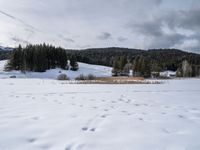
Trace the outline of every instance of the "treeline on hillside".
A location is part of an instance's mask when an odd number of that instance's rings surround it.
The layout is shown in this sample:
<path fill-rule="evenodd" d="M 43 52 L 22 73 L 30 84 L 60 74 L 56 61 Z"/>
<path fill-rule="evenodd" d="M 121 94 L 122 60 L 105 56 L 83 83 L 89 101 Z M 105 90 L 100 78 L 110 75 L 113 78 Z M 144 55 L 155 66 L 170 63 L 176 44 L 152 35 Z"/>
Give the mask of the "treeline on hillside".
<path fill-rule="evenodd" d="M 186 76 L 190 77 L 199 76 L 200 72 L 200 54 L 190 53 L 175 49 L 158 49 L 146 50 L 148 51 L 138 49 L 118 48 L 113 47 L 109 48 L 97 48 L 81 50 L 72 50 L 59 48 L 49 45 L 43 44 L 41 45 L 29 45 L 24 48 L 19 47 L 14 49 L 11 54 L 9 63 L 7 68 L 11 70 L 13 69 L 18 70 L 37 71 L 41 72 L 52 68 L 59 67 L 64 69 L 68 69 L 77 70 L 78 68 L 77 61 L 86 63 L 91 64 L 101 65 L 113 67 L 112 73 L 116 76 L 123 75 L 130 75 L 130 70 L 134 70 L 131 75 L 137 76 L 150 77 L 152 72 L 159 72 L 167 70 L 177 71 L 177 76 Z M 71 64 L 68 63 L 69 58 Z"/>
<path fill-rule="evenodd" d="M 187 68 L 192 68 L 188 76 L 189 77 L 199 76 L 200 60 L 200 55 L 198 54 L 190 53 L 175 49 L 154 49 L 146 51 L 137 49 L 117 48 L 105 48 L 97 49 L 93 48 L 95 49 L 88 49 L 84 50 L 74 51 L 67 50 L 68 53 L 73 53 L 81 63 L 82 62 L 93 64 L 109 66 L 113 67 L 113 69 L 112 73 L 117 76 L 120 75 L 127 75 L 128 71 L 127 70 L 131 68 L 131 71 L 133 68 L 133 75 L 135 76 L 139 76 L 150 77 L 151 73 L 154 72 L 159 72 L 167 70 L 176 71 L 178 70 L 179 74 L 178 76 L 184 76 L 184 74 L 182 70 L 186 70 L 182 68 L 184 60 L 185 61 L 187 61 L 190 67 Z"/>
<path fill-rule="evenodd" d="M 9 58 L 11 51 L 8 51 L 0 50 L 0 60 L 4 60 Z"/>
<path fill-rule="evenodd" d="M 136 49 L 120 48 L 115 47 L 112 47 L 108 48 L 97 48 L 81 50 L 67 50 L 67 53 L 71 54 L 75 54 L 78 60 L 81 62 L 92 64 L 108 66 L 112 67 L 113 65 L 114 59 L 115 57 L 119 57 L 124 56 L 128 58 L 131 58 L 137 55 L 139 55 L 146 52 L 143 50 Z"/>
<path fill-rule="evenodd" d="M 6 66 L 6 70 L 20 70 L 23 72 L 29 71 L 40 72 L 44 72 L 49 69 L 53 69 L 57 67 L 59 68 L 66 69 L 66 70 L 70 69 L 74 71 L 78 70 L 78 65 L 77 61 L 76 56 L 72 55 L 67 55 L 66 51 L 65 50 L 61 48 L 57 48 L 53 46 L 44 44 L 39 44 L 41 45 L 28 45 L 24 48 L 21 47 L 21 45 L 13 50 L 11 54 L 7 65 Z"/>

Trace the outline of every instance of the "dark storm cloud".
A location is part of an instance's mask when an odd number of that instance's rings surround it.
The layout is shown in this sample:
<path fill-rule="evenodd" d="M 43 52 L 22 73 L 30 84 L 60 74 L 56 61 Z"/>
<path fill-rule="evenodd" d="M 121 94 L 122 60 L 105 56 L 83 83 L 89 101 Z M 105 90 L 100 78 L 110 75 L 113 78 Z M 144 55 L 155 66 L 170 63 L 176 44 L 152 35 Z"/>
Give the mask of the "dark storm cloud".
<path fill-rule="evenodd" d="M 168 24 L 168 26 L 172 29 L 177 28 L 175 27 L 180 27 L 186 29 L 192 30 L 196 30 L 200 31 L 200 7 L 198 8 L 192 8 L 188 11 L 174 11 L 167 14 L 162 17 L 164 18 L 160 18 L 161 21 L 167 24 Z"/>
<path fill-rule="evenodd" d="M 155 18 L 137 23 L 131 23 L 128 25 L 131 29 L 133 33 L 137 32 L 136 33 L 145 37 L 149 39 L 149 43 L 148 47 L 153 48 L 162 48 L 179 47 L 184 49 L 183 45 L 187 46 L 184 44 L 189 42 L 187 41 L 195 41 L 195 45 L 190 44 L 190 47 L 184 47 L 187 49 L 193 50 L 197 51 L 198 49 L 200 51 L 200 39 L 200 9 L 196 8 L 191 8 L 191 9 L 184 11 L 183 10 L 179 11 L 173 11 L 169 12 L 166 14 L 160 14 L 153 17 Z"/>

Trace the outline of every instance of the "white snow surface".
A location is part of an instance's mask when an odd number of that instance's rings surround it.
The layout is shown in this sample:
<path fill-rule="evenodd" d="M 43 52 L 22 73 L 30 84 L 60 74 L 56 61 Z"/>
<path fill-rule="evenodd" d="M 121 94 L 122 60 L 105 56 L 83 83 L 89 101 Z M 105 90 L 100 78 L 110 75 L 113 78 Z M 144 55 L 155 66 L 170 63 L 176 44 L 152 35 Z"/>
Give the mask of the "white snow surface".
<path fill-rule="evenodd" d="M 165 81 L 165 84 L 145 84 L 121 85 L 75 84 L 67 84 L 67 82 L 48 79 L 0 79 L 0 149 L 3 150 L 200 150 L 200 79 L 192 79 L 170 80 Z"/>
<path fill-rule="evenodd" d="M 92 74 L 98 77 L 106 77 L 111 76 L 111 72 L 112 68 L 110 67 L 102 66 L 98 65 L 94 65 L 83 63 L 78 62 L 79 66 L 79 70 L 78 71 L 64 70 L 63 70 L 59 68 L 47 70 L 48 71 L 40 73 L 36 72 L 26 72 L 25 74 L 20 71 L 14 71 L 6 72 L 4 71 L 4 67 L 7 62 L 7 60 L 3 60 L 5 61 L 0 61 L 0 78 L 8 78 L 11 76 L 15 76 L 18 78 L 35 78 L 52 79 L 56 79 L 59 74 L 60 74 L 59 71 L 62 73 L 66 74 L 70 79 L 74 79 L 80 75 L 80 74 L 89 75 L 87 74 Z"/>

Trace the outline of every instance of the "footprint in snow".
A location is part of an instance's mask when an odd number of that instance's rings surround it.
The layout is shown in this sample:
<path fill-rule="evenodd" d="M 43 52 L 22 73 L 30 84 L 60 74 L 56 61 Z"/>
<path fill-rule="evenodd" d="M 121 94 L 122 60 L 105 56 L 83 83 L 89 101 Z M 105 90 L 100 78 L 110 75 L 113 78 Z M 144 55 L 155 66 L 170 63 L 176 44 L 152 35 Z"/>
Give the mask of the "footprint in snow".
<path fill-rule="evenodd" d="M 133 104 L 136 106 L 140 106 L 140 104 Z"/>
<path fill-rule="evenodd" d="M 72 150 L 72 145 L 70 145 L 66 147 L 65 150 Z"/>
<path fill-rule="evenodd" d="M 95 116 L 87 122 L 85 126 L 80 129 L 83 131 L 88 131 L 95 132 L 97 127 L 103 120 L 99 118 L 104 118 L 107 116 L 105 115 L 100 115 L 102 116 L 97 115 Z"/>
<path fill-rule="evenodd" d="M 127 104 L 131 102 L 131 100 L 127 100 L 126 102 Z"/>
<path fill-rule="evenodd" d="M 33 117 L 30 119 L 35 120 L 39 120 L 41 118 L 37 117 Z"/>
<path fill-rule="evenodd" d="M 106 115 L 102 115 L 101 118 L 106 118 L 108 116 Z"/>
<path fill-rule="evenodd" d="M 95 132 L 96 128 L 91 128 L 90 131 Z"/>
<path fill-rule="evenodd" d="M 71 115 L 72 118 L 77 118 L 77 115 Z"/>
<path fill-rule="evenodd" d="M 163 132 L 168 134 L 172 133 L 166 129 L 162 129 Z"/>
<path fill-rule="evenodd" d="M 83 131 L 87 131 L 89 129 L 87 127 L 83 127 L 82 129 Z"/>
<path fill-rule="evenodd" d="M 90 129 L 87 127 L 83 127 L 82 130 L 84 131 L 88 131 L 95 132 L 96 130 L 96 128 L 92 128 Z"/>
<path fill-rule="evenodd" d="M 115 109 L 115 107 L 114 106 L 110 106 L 110 108 Z"/>
<path fill-rule="evenodd" d="M 85 145 L 86 144 L 81 144 L 77 145 L 73 144 L 68 145 L 65 149 L 66 150 L 70 150 L 75 149 L 79 150 L 83 148 Z"/>
<path fill-rule="evenodd" d="M 124 100 L 120 98 L 119 100 L 118 98 L 118 101 L 122 101 Z"/>
<path fill-rule="evenodd" d="M 178 117 L 182 119 L 185 118 L 183 115 L 178 115 Z"/>
<path fill-rule="evenodd" d="M 128 112 L 124 110 L 120 111 L 123 113 L 127 113 Z"/>
<path fill-rule="evenodd" d="M 33 138 L 29 138 L 26 140 L 30 143 L 32 143 L 36 141 L 38 139 Z"/>
<path fill-rule="evenodd" d="M 143 118 L 137 118 L 141 121 L 144 121 Z"/>

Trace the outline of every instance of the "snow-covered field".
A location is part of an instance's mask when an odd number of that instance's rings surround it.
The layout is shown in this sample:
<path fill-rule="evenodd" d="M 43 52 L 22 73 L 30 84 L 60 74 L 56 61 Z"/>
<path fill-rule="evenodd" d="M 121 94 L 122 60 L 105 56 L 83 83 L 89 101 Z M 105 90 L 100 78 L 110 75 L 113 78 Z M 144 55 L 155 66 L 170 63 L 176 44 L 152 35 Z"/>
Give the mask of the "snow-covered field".
<path fill-rule="evenodd" d="M 54 80 L 30 79 L 0 79 L 0 149 L 3 150 L 200 150 L 200 79 L 170 80 L 166 81 L 165 84 L 113 85 L 92 85 L 66 84 L 62 82 Z"/>
<path fill-rule="evenodd" d="M 92 74 L 98 77 L 107 77 L 111 76 L 111 72 L 112 68 L 110 67 L 103 66 L 97 65 L 93 65 L 82 63 L 78 63 L 79 65 L 79 69 L 78 71 L 64 70 L 58 68 L 56 69 L 47 70 L 47 71 L 42 73 L 32 72 L 26 72 L 25 74 L 20 72 L 21 71 L 16 71 L 6 72 L 4 71 L 4 67 L 7 61 L 7 60 L 3 61 L 0 61 L 0 78 L 9 78 L 9 77 L 14 75 L 15 76 L 18 78 L 35 78 L 52 79 L 56 79 L 59 74 L 60 74 L 59 72 L 66 74 L 70 79 L 73 79 L 77 77 L 81 74 L 88 75 L 88 74 Z"/>

